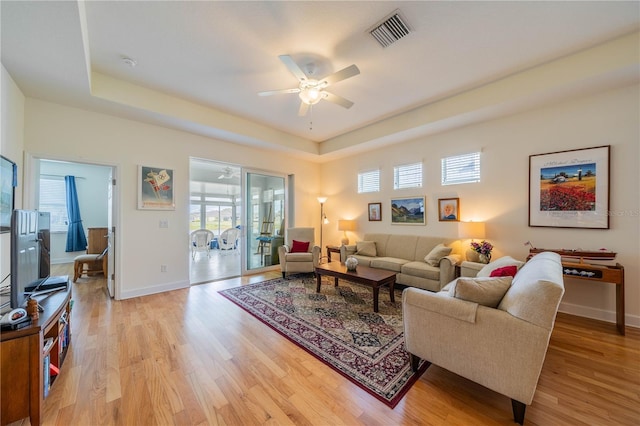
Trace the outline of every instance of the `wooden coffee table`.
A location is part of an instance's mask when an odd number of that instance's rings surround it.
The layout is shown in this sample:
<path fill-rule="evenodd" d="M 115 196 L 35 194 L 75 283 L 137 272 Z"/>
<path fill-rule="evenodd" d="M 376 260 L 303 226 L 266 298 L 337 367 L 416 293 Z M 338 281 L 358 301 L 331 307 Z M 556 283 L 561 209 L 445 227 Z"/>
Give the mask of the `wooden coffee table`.
<path fill-rule="evenodd" d="M 373 268 L 361 265 L 358 265 L 355 271 L 348 271 L 344 263 L 335 261 L 328 263 L 319 265 L 315 267 L 315 272 L 317 280 L 317 292 L 320 292 L 321 280 L 321 275 L 331 276 L 335 278 L 335 286 L 338 286 L 338 278 L 349 281 L 367 285 L 372 287 L 373 291 L 373 308 L 374 312 L 378 312 L 378 299 L 380 286 L 389 285 L 390 297 L 391 302 L 395 302 L 394 295 L 394 288 L 396 277 L 396 272 Z"/>

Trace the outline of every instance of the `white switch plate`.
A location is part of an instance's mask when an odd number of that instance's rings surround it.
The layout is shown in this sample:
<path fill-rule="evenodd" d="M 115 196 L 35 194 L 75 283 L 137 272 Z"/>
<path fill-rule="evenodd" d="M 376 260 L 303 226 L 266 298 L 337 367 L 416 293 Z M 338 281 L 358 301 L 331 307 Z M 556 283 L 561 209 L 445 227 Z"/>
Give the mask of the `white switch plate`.
<path fill-rule="evenodd" d="M 169 224 L 168 223 L 168 219 L 161 219 L 159 222 L 159 228 L 168 228 Z"/>

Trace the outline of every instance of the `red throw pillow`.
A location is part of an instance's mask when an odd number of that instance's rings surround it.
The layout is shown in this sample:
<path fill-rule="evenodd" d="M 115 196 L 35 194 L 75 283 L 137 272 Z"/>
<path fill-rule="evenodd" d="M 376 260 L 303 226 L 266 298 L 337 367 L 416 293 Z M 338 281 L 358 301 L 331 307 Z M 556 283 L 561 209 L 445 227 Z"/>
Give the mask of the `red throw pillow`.
<path fill-rule="evenodd" d="M 311 243 L 307 242 L 303 242 L 295 240 L 293 240 L 293 241 L 290 253 L 304 253 L 308 252 L 309 244 Z"/>
<path fill-rule="evenodd" d="M 491 272 L 490 277 L 500 277 L 509 276 L 513 277 L 516 275 L 517 271 L 517 266 L 513 265 L 509 266 L 507 266 L 499 268 L 496 269 Z"/>

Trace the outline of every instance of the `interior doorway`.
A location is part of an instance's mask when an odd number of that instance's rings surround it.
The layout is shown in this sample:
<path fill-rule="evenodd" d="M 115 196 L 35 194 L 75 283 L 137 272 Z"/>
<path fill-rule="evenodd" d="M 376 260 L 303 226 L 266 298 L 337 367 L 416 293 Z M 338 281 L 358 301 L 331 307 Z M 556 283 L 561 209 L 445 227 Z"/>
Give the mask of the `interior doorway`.
<path fill-rule="evenodd" d="M 241 185 L 241 169 L 238 165 L 197 158 L 190 158 L 190 211 L 189 215 L 190 249 L 190 281 L 191 285 L 238 276 L 242 273 L 241 262 L 242 238 L 243 228 L 242 224 L 243 208 Z M 203 244 L 198 235 L 203 234 L 206 238 Z M 198 232 L 204 230 L 211 232 Z"/>
<path fill-rule="evenodd" d="M 86 253 L 86 249 L 75 251 L 68 251 L 66 245 L 68 222 L 66 207 L 65 176 L 74 176 L 83 228 L 88 239 L 91 230 L 101 229 L 100 238 L 106 239 L 107 257 L 107 292 L 112 297 L 119 298 L 119 289 L 116 283 L 116 250 L 115 239 L 117 226 L 118 196 L 117 188 L 114 184 L 117 178 L 117 167 L 112 165 L 89 163 L 59 159 L 33 157 L 28 154 L 24 165 L 28 168 L 26 175 L 24 204 L 26 208 L 50 212 L 51 224 L 50 259 L 52 265 L 72 264 L 76 256 Z"/>

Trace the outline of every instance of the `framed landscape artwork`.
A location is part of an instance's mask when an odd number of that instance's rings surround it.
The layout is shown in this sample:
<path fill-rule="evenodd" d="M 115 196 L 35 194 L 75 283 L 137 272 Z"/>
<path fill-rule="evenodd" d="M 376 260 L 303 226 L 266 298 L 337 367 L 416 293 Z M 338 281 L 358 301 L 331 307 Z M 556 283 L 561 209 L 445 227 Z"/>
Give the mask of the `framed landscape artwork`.
<path fill-rule="evenodd" d="M 459 198 L 446 198 L 442 199 L 438 199 L 438 211 L 439 221 L 459 221 L 460 215 L 460 203 Z"/>
<path fill-rule="evenodd" d="M 368 220 L 371 221 L 381 221 L 381 203 L 369 203 L 368 206 Z"/>
<path fill-rule="evenodd" d="M 391 224 L 414 225 L 425 225 L 425 198 L 423 195 L 422 197 L 398 198 L 391 199 Z"/>
<path fill-rule="evenodd" d="M 138 166 L 138 209 L 147 210 L 175 210 L 174 192 L 173 170 L 171 169 L 143 166 Z"/>
<path fill-rule="evenodd" d="M 609 229 L 609 192 L 610 170 L 610 146 L 600 146 L 591 148 L 563 151 L 544 154 L 530 155 L 529 160 L 529 227 L 551 227 L 605 229 Z"/>

